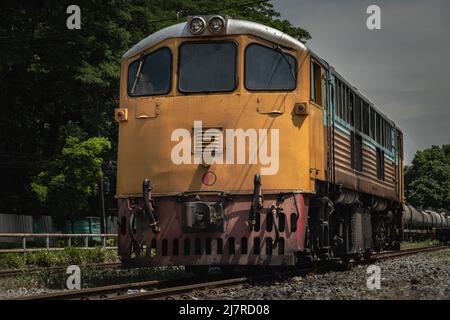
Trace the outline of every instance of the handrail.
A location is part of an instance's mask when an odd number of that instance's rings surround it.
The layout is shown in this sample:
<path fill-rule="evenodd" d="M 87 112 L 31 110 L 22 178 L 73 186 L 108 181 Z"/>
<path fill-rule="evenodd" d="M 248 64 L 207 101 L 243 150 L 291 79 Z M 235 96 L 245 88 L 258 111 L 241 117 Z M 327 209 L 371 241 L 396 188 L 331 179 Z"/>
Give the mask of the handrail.
<path fill-rule="evenodd" d="M 91 234 L 93 233 L 87 234 L 77 234 L 55 233 L 0 233 L 0 238 L 17 237 L 28 237 L 26 238 L 33 237 L 85 237 L 117 237 L 117 234 Z"/>
<path fill-rule="evenodd" d="M 21 248 L 13 249 L 0 249 L 0 253 L 10 253 L 14 252 L 21 253 L 45 250 L 63 250 L 63 247 L 50 247 L 50 238 L 68 238 L 67 245 L 69 248 L 72 244 L 72 238 L 84 238 L 84 246 L 79 248 L 90 249 L 94 248 L 89 246 L 89 238 L 101 238 L 101 246 L 106 249 L 112 249 L 118 247 L 113 247 L 107 246 L 106 239 L 109 238 L 117 238 L 117 234 L 75 234 L 51 233 L 0 233 L 0 238 L 22 238 L 22 244 Z M 27 238 L 45 238 L 45 248 L 27 248 Z"/>

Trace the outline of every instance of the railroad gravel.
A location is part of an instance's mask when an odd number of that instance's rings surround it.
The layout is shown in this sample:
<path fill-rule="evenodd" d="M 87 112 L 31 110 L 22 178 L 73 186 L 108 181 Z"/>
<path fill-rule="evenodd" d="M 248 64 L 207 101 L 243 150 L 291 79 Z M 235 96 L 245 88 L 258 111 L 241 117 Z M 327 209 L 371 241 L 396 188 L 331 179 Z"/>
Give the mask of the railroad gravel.
<path fill-rule="evenodd" d="M 153 280 L 172 278 L 177 278 L 184 274 L 184 268 L 180 267 L 144 268 L 132 269 L 125 269 L 115 268 L 97 269 L 85 268 L 81 266 L 81 289 L 117 284 Z M 46 294 L 64 291 L 68 275 L 63 271 L 43 271 L 41 272 L 27 274 L 26 272 L 16 276 L 0 278 L 0 300 L 36 295 Z"/>
<path fill-rule="evenodd" d="M 0 291 L 0 300 L 11 299 L 19 297 L 31 296 L 43 294 L 47 294 L 52 292 L 56 292 L 59 290 L 53 290 L 45 288 L 32 288 L 21 287 L 17 288 L 5 290 Z"/>
<path fill-rule="evenodd" d="M 322 274 L 314 274 L 301 277 L 295 277 L 282 281 L 266 284 L 240 286 L 235 288 L 228 288 L 222 291 L 217 289 L 217 293 L 202 295 L 201 299 L 241 299 L 245 300 L 252 299 L 290 299 L 294 300 L 307 299 L 343 300 L 354 299 L 391 299 L 408 300 L 412 299 L 441 300 L 450 300 L 450 249 L 436 252 L 424 253 L 375 263 L 381 270 L 381 278 L 380 289 L 369 290 L 367 286 L 367 279 L 369 275 L 367 271 L 368 265 L 355 266 L 352 270 L 346 271 L 329 272 Z"/>

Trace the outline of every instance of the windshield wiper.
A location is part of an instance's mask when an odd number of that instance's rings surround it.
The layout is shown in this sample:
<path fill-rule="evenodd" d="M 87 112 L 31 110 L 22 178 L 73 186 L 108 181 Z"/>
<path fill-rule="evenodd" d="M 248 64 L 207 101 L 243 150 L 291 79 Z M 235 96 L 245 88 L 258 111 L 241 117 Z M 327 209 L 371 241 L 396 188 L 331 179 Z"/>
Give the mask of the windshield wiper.
<path fill-rule="evenodd" d="M 131 90 L 131 94 L 133 94 L 136 88 L 137 83 L 139 78 L 141 74 L 142 66 L 143 66 L 144 58 L 145 57 L 141 56 L 139 64 L 137 71 L 135 75 L 135 79 Z"/>
<path fill-rule="evenodd" d="M 297 80 L 296 76 L 295 71 L 288 58 L 284 51 L 283 51 L 279 45 L 276 48 L 277 51 L 281 53 L 282 56 L 287 63 L 291 72 L 294 81 L 296 81 Z"/>

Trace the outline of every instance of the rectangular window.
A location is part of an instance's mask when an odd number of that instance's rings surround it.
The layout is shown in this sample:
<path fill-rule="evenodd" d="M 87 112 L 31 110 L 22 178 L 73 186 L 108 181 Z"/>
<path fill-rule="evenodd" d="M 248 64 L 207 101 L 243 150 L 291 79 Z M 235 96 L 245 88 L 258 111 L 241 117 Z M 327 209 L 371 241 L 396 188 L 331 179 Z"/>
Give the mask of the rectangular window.
<path fill-rule="evenodd" d="M 321 85 L 322 81 L 321 68 L 319 64 L 313 61 L 312 60 L 311 67 L 311 96 L 311 100 L 315 102 L 316 104 L 321 105 L 322 105 L 322 94 Z"/>
<path fill-rule="evenodd" d="M 339 86 L 340 90 L 339 103 L 339 118 L 343 120 L 344 101 L 344 94 L 345 96 L 344 88 L 342 83 L 340 83 Z"/>
<path fill-rule="evenodd" d="M 341 84 L 339 80 L 336 80 L 336 116 L 340 117 L 339 116 L 341 108 Z"/>
<path fill-rule="evenodd" d="M 342 120 L 343 119 L 343 115 L 344 103 L 343 104 L 344 90 L 343 85 L 344 84 L 340 83 L 340 93 L 339 100 L 340 98 L 339 104 L 340 102 L 339 116 Z"/>
<path fill-rule="evenodd" d="M 375 139 L 375 131 L 376 126 L 375 125 L 376 117 L 376 113 L 374 109 L 372 108 L 370 108 L 370 137 L 373 139 Z"/>
<path fill-rule="evenodd" d="M 351 134 L 352 157 L 351 161 L 352 159 L 351 165 L 352 163 L 352 168 L 358 171 L 362 171 L 362 138 L 360 135 L 356 134 Z"/>
<path fill-rule="evenodd" d="M 376 154 L 377 172 L 377 178 L 384 181 L 385 177 L 384 168 L 384 151 L 383 151 L 379 148 L 376 149 Z"/>
<path fill-rule="evenodd" d="M 346 119 L 347 123 L 351 123 L 350 118 L 350 110 L 353 110 L 353 105 L 354 97 L 353 92 L 351 92 L 348 88 L 347 90 L 347 98 L 346 103 L 347 101 L 347 107 L 345 110 L 345 121 Z"/>
<path fill-rule="evenodd" d="M 389 125 L 388 143 L 388 149 L 392 152 L 395 146 L 395 142 L 393 138 L 394 136 L 395 138 L 395 129 L 391 126 Z"/>
<path fill-rule="evenodd" d="M 297 63 L 295 57 L 282 51 L 282 49 L 276 49 L 264 46 L 253 42 L 252 44 L 248 45 L 245 51 L 245 86 L 248 90 L 259 91 L 290 91 L 296 88 Z"/>
<path fill-rule="evenodd" d="M 390 124 L 386 122 L 386 147 L 389 151 L 391 149 L 390 144 L 391 146 L 391 137 L 390 139 L 391 134 L 389 133 L 391 133 L 391 129 Z"/>
<path fill-rule="evenodd" d="M 384 147 L 386 147 L 386 123 L 384 119 L 381 119 L 381 145 Z"/>
<path fill-rule="evenodd" d="M 382 131 L 381 124 L 381 117 L 377 112 L 376 121 L 376 142 L 379 144 L 381 144 L 381 129 Z"/>
<path fill-rule="evenodd" d="M 345 89 L 342 83 L 340 83 L 340 103 L 339 116 L 343 121 L 344 119 L 343 115 L 344 105 Z"/>
<path fill-rule="evenodd" d="M 346 91 L 348 92 L 349 98 L 347 99 L 348 107 L 346 111 L 346 118 L 348 123 L 352 126 L 354 126 L 354 97 L 350 90 Z"/>
<path fill-rule="evenodd" d="M 361 131 L 361 100 L 359 96 L 356 96 L 355 102 L 354 113 L 354 126 L 357 130 Z"/>
<path fill-rule="evenodd" d="M 342 91 L 343 95 L 342 96 L 342 101 L 341 118 L 345 121 L 347 121 L 346 117 L 347 103 L 347 98 L 348 90 L 344 84 L 342 84 Z"/>
<path fill-rule="evenodd" d="M 129 65 L 128 72 L 128 80 L 127 87 L 129 96 L 144 96 L 163 95 L 169 93 L 171 89 L 172 69 L 172 54 L 169 48 L 163 47 L 146 55 L 139 59 L 134 61 Z"/>
<path fill-rule="evenodd" d="M 237 75 L 236 71 L 237 67 L 237 46 L 235 42 L 231 41 L 214 41 L 212 42 L 185 42 L 181 44 L 179 51 L 179 81 L 178 86 L 180 92 L 188 93 L 229 92 L 235 90 L 237 83 Z"/>
<path fill-rule="evenodd" d="M 369 135 L 369 128 L 370 124 L 369 117 L 369 106 L 364 100 L 362 103 L 362 115 L 363 117 L 362 122 L 363 132 L 367 135 Z"/>

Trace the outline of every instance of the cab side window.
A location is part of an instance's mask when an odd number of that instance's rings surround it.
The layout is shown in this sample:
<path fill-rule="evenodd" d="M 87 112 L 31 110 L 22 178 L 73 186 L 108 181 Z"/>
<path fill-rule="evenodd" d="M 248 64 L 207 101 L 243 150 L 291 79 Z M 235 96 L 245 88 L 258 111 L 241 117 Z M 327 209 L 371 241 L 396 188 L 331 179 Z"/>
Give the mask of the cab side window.
<path fill-rule="evenodd" d="M 311 63 L 311 100 L 315 102 L 316 104 L 321 105 L 322 105 L 322 74 L 320 65 L 317 62 L 313 61 Z"/>

